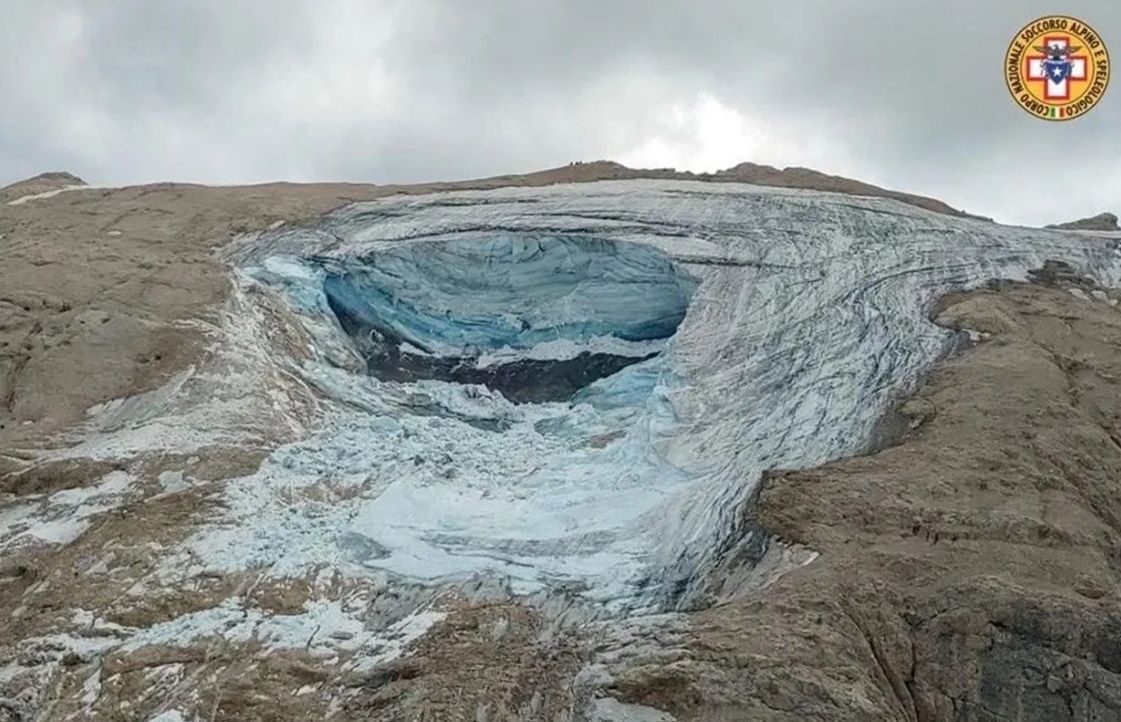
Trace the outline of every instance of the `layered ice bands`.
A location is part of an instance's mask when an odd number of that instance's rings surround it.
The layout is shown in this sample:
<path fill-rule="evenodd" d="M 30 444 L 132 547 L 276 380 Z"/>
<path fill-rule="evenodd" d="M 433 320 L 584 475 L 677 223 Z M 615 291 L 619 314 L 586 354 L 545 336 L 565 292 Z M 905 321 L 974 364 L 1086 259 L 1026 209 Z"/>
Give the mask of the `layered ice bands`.
<path fill-rule="evenodd" d="M 184 556 L 193 569 L 265 568 L 272 574 L 307 574 L 327 567 L 428 588 L 488 579 L 518 594 L 563 595 L 614 613 L 702 603 L 713 565 L 753 538 L 745 512 L 763 470 L 808 467 L 861 451 L 894 395 L 907 391 L 955 341 L 954 334 L 929 322 L 926 312 L 938 295 L 996 278 L 1019 279 L 1049 259 L 1065 260 L 1105 285 L 1116 285 L 1121 268 L 1116 238 L 1020 228 L 940 215 L 892 201 L 748 186 L 656 181 L 627 181 L 394 198 L 347 207 L 306 228 L 268 232 L 230 252 L 240 275 L 236 308 L 252 309 L 275 290 L 300 334 L 230 321 L 241 342 L 256 333 L 267 352 L 251 356 L 279 366 L 269 391 L 275 408 L 284 408 L 288 394 L 314 394 L 316 412 L 308 433 L 275 451 L 257 472 L 225 486 L 225 515 L 188 540 Z M 308 339 L 306 348 L 273 337 Z"/>
<path fill-rule="evenodd" d="M 590 383 L 657 354 L 684 317 L 695 283 L 681 276 L 665 254 L 643 245 L 595 238 L 498 233 L 438 243 L 410 244 L 327 265 L 323 288 L 329 306 L 366 361 L 369 372 L 380 379 L 407 382 L 425 378 L 484 385 L 517 402 L 563 401 Z"/>

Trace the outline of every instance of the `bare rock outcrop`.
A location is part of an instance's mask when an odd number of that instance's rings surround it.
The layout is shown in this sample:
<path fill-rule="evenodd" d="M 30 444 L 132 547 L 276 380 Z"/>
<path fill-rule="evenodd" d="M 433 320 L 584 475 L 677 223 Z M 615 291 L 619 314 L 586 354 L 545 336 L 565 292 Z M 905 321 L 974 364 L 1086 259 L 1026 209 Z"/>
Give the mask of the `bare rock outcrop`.
<path fill-rule="evenodd" d="M 1118 225 L 1118 215 L 1108 212 L 1104 212 L 1099 214 L 1069 222 L 1046 226 L 1050 228 L 1069 230 L 1112 231 L 1116 231 L 1121 230 L 1121 226 Z"/>
<path fill-rule="evenodd" d="M 912 194 L 893 191 L 852 179 L 823 173 L 810 169 L 798 167 L 789 167 L 780 170 L 771 166 L 748 163 L 742 163 L 733 167 L 711 174 L 711 179 L 718 180 L 741 182 L 780 187 L 813 189 L 846 194 L 890 198 L 933 211 L 953 215 L 970 215 L 936 199 Z"/>

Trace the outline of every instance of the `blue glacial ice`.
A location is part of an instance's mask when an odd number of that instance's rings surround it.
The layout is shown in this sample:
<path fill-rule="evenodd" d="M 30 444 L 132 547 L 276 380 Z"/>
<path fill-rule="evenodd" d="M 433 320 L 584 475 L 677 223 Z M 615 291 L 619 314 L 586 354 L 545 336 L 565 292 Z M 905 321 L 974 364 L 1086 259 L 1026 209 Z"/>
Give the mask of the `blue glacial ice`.
<path fill-rule="evenodd" d="M 487 386 L 516 401 L 566 400 L 580 388 L 658 353 L 683 319 L 695 282 L 681 275 L 666 255 L 645 245 L 594 238 L 497 233 L 437 243 L 403 245 L 339 262 L 324 261 L 323 293 L 333 314 L 365 360 L 369 373 L 383 380 L 410 381 L 426 378 Z"/>
<path fill-rule="evenodd" d="M 654 181 L 630 181 L 391 198 L 344 208 L 307 227 L 269 231 L 230 250 L 244 304 L 250 288 L 275 292 L 310 341 L 309 357 L 276 361 L 318 400 L 315 420 L 300 438 L 273 451 L 257 472 L 225 486 L 225 514 L 186 542 L 193 568 L 267 568 L 278 575 L 328 568 L 426 587 L 494 578 L 518 594 L 565 593 L 612 611 L 661 609 L 698 602 L 713 564 L 756 532 L 745 522 L 745 509 L 764 469 L 810 467 L 863 450 L 884 410 L 957 342 L 955 334 L 928 321 L 930 305 L 945 291 L 973 287 L 993 278 L 1019 279 L 1048 259 L 1066 260 L 1105 285 L 1116 285 L 1121 266 L 1116 238 L 1023 228 L 939 215 L 892 201 L 748 186 Z"/>

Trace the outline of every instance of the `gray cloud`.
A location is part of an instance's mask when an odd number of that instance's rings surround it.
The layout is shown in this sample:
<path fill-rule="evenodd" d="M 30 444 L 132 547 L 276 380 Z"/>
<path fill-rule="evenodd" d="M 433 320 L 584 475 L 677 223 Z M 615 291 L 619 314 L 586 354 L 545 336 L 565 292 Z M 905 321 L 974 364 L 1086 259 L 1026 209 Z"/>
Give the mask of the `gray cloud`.
<path fill-rule="evenodd" d="M 1003 220 L 1030 224 L 1121 208 L 1121 90 L 1113 87 L 1092 114 L 1067 124 L 1035 121 L 1013 105 L 1002 83 L 1001 65 L 1005 44 L 1024 21 L 1056 10 L 1045 0 L 984 4 L 965 0 L 931 3 L 867 0 L 759 4 L 721 0 L 571 2 L 564 0 L 359 0 L 282 1 L 7 0 L 1 32 L 0 184 L 48 169 L 69 169 L 96 183 L 119 184 L 171 179 L 210 182 L 246 182 L 278 179 L 392 182 L 474 177 L 609 156 L 632 163 L 711 169 L 746 160 L 813 167 L 931 196 Z M 1121 5 L 1111 0 L 1075 0 L 1061 9 L 1093 24 L 1121 59 Z"/>

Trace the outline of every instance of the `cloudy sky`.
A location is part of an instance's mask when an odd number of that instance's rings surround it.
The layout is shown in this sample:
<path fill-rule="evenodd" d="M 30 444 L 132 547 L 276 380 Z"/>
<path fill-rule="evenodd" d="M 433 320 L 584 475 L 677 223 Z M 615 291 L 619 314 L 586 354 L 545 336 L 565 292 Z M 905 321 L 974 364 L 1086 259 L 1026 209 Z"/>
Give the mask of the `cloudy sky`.
<path fill-rule="evenodd" d="M 1063 11 L 1093 25 L 1112 49 L 1116 74 L 1121 72 L 1121 3 L 1116 0 L 949 0 L 594 0 L 4 0 L 0 31 L 0 185 L 47 170 L 70 170 L 96 185 L 115 185 L 167 180 L 225 183 L 277 180 L 403 182 L 471 178 L 609 157 L 631 165 L 713 171 L 743 161 L 811 167 L 933 197 L 1001 221 L 1035 224 L 1121 209 L 1121 82 L 1115 81 L 1096 110 L 1066 124 L 1037 121 L 1014 105 L 1002 83 L 1002 59 L 1008 41 L 1024 23 L 1040 15 Z"/>

